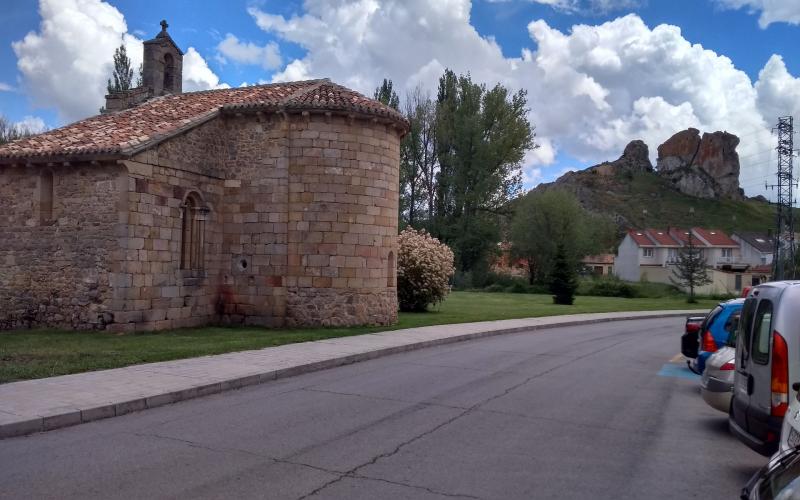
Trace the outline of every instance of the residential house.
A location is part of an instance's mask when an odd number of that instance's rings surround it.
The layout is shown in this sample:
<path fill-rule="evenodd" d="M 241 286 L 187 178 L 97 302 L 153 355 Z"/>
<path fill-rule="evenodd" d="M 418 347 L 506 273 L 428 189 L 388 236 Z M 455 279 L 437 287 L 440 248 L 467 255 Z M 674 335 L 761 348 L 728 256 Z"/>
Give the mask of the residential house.
<path fill-rule="evenodd" d="M 671 283 L 680 250 L 688 245 L 691 237 L 693 245 L 698 248 L 708 267 L 711 283 L 700 288 L 697 293 L 738 293 L 746 286 L 757 284 L 765 279 L 763 271 L 743 259 L 740 244 L 721 230 L 695 227 L 690 229 L 677 229 L 679 228 L 630 230 L 620 244 L 614 263 L 615 274 L 623 280 Z"/>
<path fill-rule="evenodd" d="M 614 262 L 615 254 L 601 254 L 597 255 L 592 255 L 584 257 L 581 262 L 585 268 L 595 276 L 607 276 L 613 274 Z"/>
<path fill-rule="evenodd" d="M 776 243 L 774 237 L 768 234 L 756 232 L 750 232 L 738 231 L 732 234 L 732 239 L 740 245 L 742 260 L 754 266 L 772 265 L 773 257 Z"/>

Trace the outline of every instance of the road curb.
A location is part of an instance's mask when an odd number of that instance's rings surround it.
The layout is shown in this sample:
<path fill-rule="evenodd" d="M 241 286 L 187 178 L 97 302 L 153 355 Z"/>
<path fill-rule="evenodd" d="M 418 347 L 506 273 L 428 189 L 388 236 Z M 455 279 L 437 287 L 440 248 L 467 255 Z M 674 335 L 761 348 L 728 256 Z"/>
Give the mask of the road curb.
<path fill-rule="evenodd" d="M 0 439 L 20 436 L 47 431 L 113 417 L 236 389 L 303 374 L 374 359 L 394 354 L 422 349 L 430 347 L 501 335 L 541 330 L 612 322 L 687 316 L 687 310 L 673 313 L 663 312 L 650 315 L 640 313 L 633 315 L 615 317 L 583 319 L 537 325 L 531 325 L 509 328 L 500 328 L 441 338 L 412 342 L 403 345 L 380 348 L 359 353 L 351 354 L 275 370 L 268 370 L 263 373 L 234 378 L 156 394 L 121 402 L 113 402 L 103 405 L 86 408 L 68 408 L 46 415 L 34 418 L 22 418 L 17 421 L 0 424 Z M 376 333 L 393 333 L 402 334 L 403 329 Z"/>

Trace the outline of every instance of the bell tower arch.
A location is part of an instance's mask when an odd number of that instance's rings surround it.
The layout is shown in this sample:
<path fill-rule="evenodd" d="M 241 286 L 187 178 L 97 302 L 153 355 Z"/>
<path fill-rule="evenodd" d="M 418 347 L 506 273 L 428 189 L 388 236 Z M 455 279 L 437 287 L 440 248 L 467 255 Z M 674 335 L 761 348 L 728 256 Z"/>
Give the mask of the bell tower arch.
<path fill-rule="evenodd" d="M 162 29 L 155 38 L 144 42 L 143 75 L 143 86 L 149 89 L 153 96 L 159 96 L 167 94 L 182 94 L 182 65 L 183 53 L 171 38 L 167 31 L 168 23 L 163 19 L 160 24 Z"/>

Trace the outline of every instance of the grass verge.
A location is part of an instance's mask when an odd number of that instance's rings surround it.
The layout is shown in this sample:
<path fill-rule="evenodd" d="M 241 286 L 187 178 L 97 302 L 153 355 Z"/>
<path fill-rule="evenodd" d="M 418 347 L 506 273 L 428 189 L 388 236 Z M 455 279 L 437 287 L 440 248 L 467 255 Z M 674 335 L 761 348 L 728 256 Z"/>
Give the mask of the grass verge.
<path fill-rule="evenodd" d="M 309 329 L 267 329 L 252 327 L 237 327 L 233 328 L 213 327 L 174 330 L 165 332 L 118 335 L 102 332 L 80 332 L 49 330 L 22 330 L 0 333 L 0 383 L 120 367 L 137 364 L 217 354 L 382 331 L 433 325 L 584 313 L 678 309 L 710 309 L 716 302 L 707 300 L 691 305 L 679 298 L 631 299 L 607 297 L 577 297 L 574 306 L 556 306 L 548 295 L 468 292 L 453 292 L 445 302 L 426 313 L 401 313 L 397 324 L 390 327 L 319 328 Z"/>

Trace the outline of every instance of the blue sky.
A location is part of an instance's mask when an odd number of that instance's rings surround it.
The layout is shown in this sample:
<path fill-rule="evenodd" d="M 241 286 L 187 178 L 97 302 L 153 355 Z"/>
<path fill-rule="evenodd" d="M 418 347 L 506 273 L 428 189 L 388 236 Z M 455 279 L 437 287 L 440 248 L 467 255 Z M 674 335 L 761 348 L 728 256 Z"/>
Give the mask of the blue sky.
<path fill-rule="evenodd" d="M 141 42 L 157 34 L 161 18 L 167 18 L 171 35 L 186 53 L 184 86 L 190 90 L 324 76 L 368 94 L 384 76 L 392 77 L 402 94 L 416 86 L 435 93 L 436 79 L 444 67 L 471 73 L 476 80 L 526 89 L 541 148 L 526 158 L 525 185 L 551 180 L 570 168 L 578 168 L 618 157 L 628 140 L 645 139 L 655 159 L 655 148 L 673 133 L 690 125 L 705 131 L 725 129 L 741 136 L 742 184 L 749 194 L 758 194 L 773 167 L 771 127 L 779 115 L 800 112 L 800 65 L 796 48 L 800 33 L 800 3 L 795 0 L 491 0 L 329 0 L 286 1 L 90 0 L 5 0 L 0 25 L 0 112 L 13 121 L 56 127 L 94 113 L 100 104 L 114 46 L 124 41 L 136 62 Z"/>

